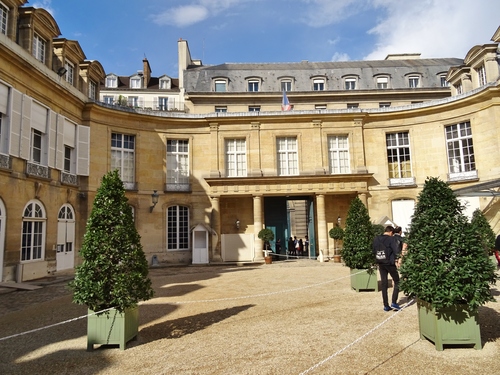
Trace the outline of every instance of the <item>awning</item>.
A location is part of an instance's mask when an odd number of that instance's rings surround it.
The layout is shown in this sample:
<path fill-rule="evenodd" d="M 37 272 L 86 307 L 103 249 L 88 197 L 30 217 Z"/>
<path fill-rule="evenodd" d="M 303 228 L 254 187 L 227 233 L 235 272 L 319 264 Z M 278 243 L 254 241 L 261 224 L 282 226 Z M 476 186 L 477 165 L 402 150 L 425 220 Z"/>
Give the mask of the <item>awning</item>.
<path fill-rule="evenodd" d="M 497 179 L 489 181 L 472 185 L 467 187 L 454 190 L 454 193 L 458 196 L 480 197 L 481 196 L 490 196 L 494 197 L 496 196 L 500 196 L 500 191 L 497 189 L 500 188 L 500 179 Z"/>

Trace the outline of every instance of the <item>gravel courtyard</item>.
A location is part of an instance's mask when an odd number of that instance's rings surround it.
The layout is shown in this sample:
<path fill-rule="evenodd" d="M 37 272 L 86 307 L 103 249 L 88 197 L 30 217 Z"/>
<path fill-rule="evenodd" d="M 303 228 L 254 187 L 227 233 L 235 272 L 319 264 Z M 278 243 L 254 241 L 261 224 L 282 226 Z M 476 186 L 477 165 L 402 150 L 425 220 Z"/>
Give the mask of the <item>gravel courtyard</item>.
<path fill-rule="evenodd" d="M 67 281 L 49 284 L 38 290 L 0 293 L 0 374 L 307 374 L 500 374 L 500 302 L 491 302 L 479 309 L 483 350 L 466 347 L 446 347 L 444 351 L 436 351 L 432 342 L 419 338 L 416 304 L 410 303 L 400 312 L 383 312 L 380 292 L 356 292 L 350 288 L 349 269 L 338 263 L 301 260 L 275 262 L 269 265 L 168 267 L 151 269 L 150 274 L 155 290 L 155 298 L 140 305 L 140 330 L 137 340 L 129 342 L 125 351 L 109 346 L 96 347 L 92 352 L 86 352 L 86 318 L 86 307 L 71 303 L 71 294 L 66 287 Z M 497 299 L 500 295 L 499 285 L 492 289 Z M 400 303 L 406 303 L 405 297 L 401 295 Z"/>

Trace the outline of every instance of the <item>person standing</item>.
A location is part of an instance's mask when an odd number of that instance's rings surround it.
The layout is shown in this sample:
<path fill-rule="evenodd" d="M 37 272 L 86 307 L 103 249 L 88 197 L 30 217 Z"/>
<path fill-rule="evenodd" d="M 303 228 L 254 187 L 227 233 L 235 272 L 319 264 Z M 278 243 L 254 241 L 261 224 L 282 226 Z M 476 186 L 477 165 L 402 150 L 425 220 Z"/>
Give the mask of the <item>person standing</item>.
<path fill-rule="evenodd" d="M 401 309 L 397 302 L 398 302 L 399 288 L 399 274 L 396 265 L 396 261 L 399 255 L 399 247 L 397 242 L 393 235 L 394 228 L 391 226 L 387 226 L 384 230 L 384 234 L 376 236 L 373 242 L 373 253 L 375 254 L 381 279 L 382 298 L 383 298 L 384 311 L 397 310 Z M 388 297 L 388 275 L 390 275 L 393 281 L 393 290 L 391 302 L 393 302 L 389 306 Z"/>
<path fill-rule="evenodd" d="M 295 245 L 294 241 L 292 237 L 290 237 L 288 241 L 288 255 L 293 255 L 295 249 Z"/>
<path fill-rule="evenodd" d="M 309 256 L 309 239 L 307 235 L 305 236 L 304 247 L 304 252 L 306 256 Z"/>

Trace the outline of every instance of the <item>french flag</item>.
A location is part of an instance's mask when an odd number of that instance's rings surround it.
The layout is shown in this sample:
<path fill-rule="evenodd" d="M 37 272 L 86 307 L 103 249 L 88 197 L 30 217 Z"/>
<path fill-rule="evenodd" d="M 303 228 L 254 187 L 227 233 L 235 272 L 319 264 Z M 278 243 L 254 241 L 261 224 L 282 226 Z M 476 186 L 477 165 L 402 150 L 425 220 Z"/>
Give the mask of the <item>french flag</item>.
<path fill-rule="evenodd" d="M 282 107 L 282 111 L 290 111 L 292 108 L 287 97 L 285 89 L 284 91 L 283 89 Z"/>

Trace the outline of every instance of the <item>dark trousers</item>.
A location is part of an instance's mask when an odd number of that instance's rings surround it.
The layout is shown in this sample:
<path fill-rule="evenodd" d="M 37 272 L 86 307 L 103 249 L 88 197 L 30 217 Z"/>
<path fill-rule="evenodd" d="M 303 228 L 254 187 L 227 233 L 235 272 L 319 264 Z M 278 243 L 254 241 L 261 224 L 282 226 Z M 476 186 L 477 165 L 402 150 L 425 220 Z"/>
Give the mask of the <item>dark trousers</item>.
<path fill-rule="evenodd" d="M 390 274 L 394 284 L 393 288 L 392 299 L 392 303 L 397 303 L 398 299 L 399 289 L 399 274 L 396 265 L 384 265 L 378 264 L 381 279 L 382 297 L 384 306 L 389 306 L 388 299 L 388 274 Z"/>

